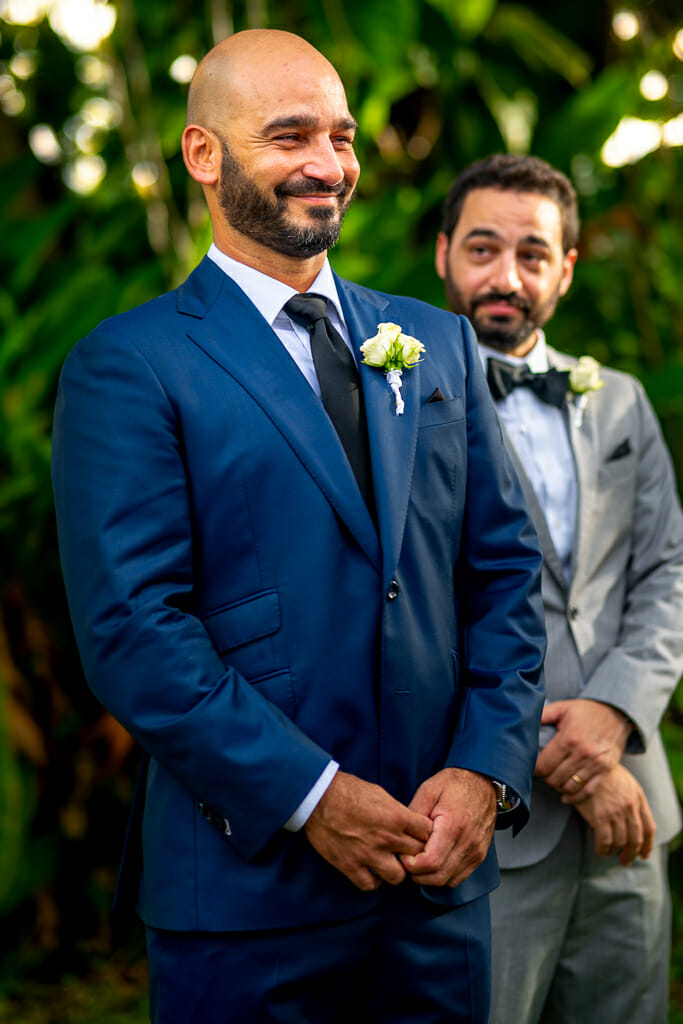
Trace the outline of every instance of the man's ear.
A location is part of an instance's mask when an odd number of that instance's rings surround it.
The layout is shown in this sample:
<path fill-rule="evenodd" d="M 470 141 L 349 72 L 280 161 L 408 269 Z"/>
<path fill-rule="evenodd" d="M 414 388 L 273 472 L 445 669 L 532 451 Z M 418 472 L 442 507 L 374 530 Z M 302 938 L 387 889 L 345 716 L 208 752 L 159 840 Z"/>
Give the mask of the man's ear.
<path fill-rule="evenodd" d="M 216 185 L 220 178 L 222 159 L 222 150 L 219 139 L 214 132 L 199 125 L 188 125 L 183 132 L 182 141 L 182 148 L 183 158 L 187 169 L 192 178 L 203 185 Z"/>
<path fill-rule="evenodd" d="M 563 261 L 563 268 L 559 291 L 560 296 L 564 296 L 567 292 L 573 280 L 574 267 L 577 259 L 578 253 L 576 249 L 571 249 L 565 255 Z"/>
<path fill-rule="evenodd" d="M 449 237 L 443 232 L 439 232 L 436 242 L 435 257 L 435 265 L 437 273 L 440 278 L 445 280 L 447 272 L 447 264 L 449 245 Z"/>

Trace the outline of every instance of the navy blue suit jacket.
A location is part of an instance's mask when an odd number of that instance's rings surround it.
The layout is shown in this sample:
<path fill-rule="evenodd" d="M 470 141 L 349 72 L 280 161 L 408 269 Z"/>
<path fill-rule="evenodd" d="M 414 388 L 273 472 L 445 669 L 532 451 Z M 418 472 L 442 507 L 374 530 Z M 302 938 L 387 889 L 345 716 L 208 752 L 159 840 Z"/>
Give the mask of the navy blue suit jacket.
<path fill-rule="evenodd" d="M 425 343 L 424 362 L 403 374 L 404 415 L 398 416 L 382 371 L 361 366 L 379 528 L 367 510 L 334 430 L 321 404 L 271 329 L 235 283 L 206 258 L 179 289 L 104 323 L 74 348 L 63 369 L 56 411 L 53 472 L 62 560 L 71 613 L 87 679 L 95 693 L 151 755 L 143 829 L 144 866 L 139 906 L 144 921 L 158 928 L 213 930 L 270 927 L 338 919 L 362 912 L 382 896 L 359 891 L 315 852 L 305 837 L 282 828 L 333 756 L 344 770 L 381 785 L 407 804 L 422 781 L 445 766 L 460 766 L 506 781 L 528 802 L 542 699 L 541 666 L 544 648 L 538 547 L 485 384 L 472 331 L 466 321 L 414 300 L 390 297 L 338 280 L 346 320 L 356 349 L 388 320 Z M 461 903 L 491 889 L 498 879 L 494 852 L 458 890 L 424 890 L 437 901 Z M 230 822 L 231 835 L 220 834 L 197 811 L 200 800 Z M 445 400 L 427 402 L 437 387 Z M 399 596 L 386 599 L 393 580 Z"/>

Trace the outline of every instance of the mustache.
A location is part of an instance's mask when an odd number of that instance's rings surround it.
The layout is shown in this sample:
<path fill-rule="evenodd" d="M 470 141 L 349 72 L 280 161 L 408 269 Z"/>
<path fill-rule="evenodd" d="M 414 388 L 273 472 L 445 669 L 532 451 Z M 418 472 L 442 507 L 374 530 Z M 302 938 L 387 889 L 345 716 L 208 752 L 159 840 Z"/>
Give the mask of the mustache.
<path fill-rule="evenodd" d="M 333 185 L 318 179 L 306 178 L 299 181 L 285 182 L 275 187 L 274 191 L 277 196 L 304 196 L 314 194 L 323 194 L 343 197 L 347 195 L 350 189 L 349 183 L 344 179 Z"/>
<path fill-rule="evenodd" d="M 471 301 L 472 309 L 475 310 L 481 305 L 502 302 L 517 308 L 527 315 L 530 311 L 530 304 L 523 298 L 513 293 L 500 293 L 492 291 Z"/>

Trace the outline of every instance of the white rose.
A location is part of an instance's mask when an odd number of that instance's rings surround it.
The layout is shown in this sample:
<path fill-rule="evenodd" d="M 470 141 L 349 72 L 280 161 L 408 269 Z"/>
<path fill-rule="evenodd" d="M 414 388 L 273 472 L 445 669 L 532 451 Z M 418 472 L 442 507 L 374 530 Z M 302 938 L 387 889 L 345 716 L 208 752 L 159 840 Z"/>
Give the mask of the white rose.
<path fill-rule="evenodd" d="M 388 361 L 393 344 L 400 334 L 400 327 L 394 324 L 384 323 L 378 325 L 378 334 L 362 344 L 360 350 L 363 355 L 363 362 L 371 366 L 384 367 Z"/>
<path fill-rule="evenodd" d="M 421 355 L 425 350 L 424 346 L 420 341 L 413 337 L 407 335 L 401 334 L 400 339 L 400 344 L 402 348 L 402 356 L 403 362 L 406 367 L 411 367 L 420 361 Z"/>
<path fill-rule="evenodd" d="M 593 357 L 587 356 L 583 356 L 578 360 L 578 364 L 570 370 L 569 383 L 570 387 L 573 392 L 579 394 L 600 389 L 604 386 L 604 382 L 600 378 L 600 364 Z"/>

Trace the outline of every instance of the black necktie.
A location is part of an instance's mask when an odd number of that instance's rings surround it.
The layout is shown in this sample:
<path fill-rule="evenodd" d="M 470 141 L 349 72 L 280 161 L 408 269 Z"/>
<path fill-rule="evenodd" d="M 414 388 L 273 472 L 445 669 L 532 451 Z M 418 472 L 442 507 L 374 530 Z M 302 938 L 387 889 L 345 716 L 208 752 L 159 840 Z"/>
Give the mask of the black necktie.
<path fill-rule="evenodd" d="M 506 398 L 515 387 L 521 386 L 530 388 L 541 401 L 560 408 L 564 402 L 568 388 L 569 372 L 552 368 L 545 372 L 535 373 L 529 370 L 527 365 L 515 365 L 489 357 L 487 368 L 487 378 L 493 399 L 500 400 Z"/>
<path fill-rule="evenodd" d="M 292 297 L 283 307 L 289 318 L 307 328 L 310 334 L 312 355 L 320 387 L 323 405 L 335 428 L 349 460 L 362 494 L 371 510 L 373 504 L 367 431 L 363 403 L 361 399 L 359 373 L 352 355 L 343 339 L 335 329 L 327 316 L 327 300 L 322 296 L 306 292 Z"/>

